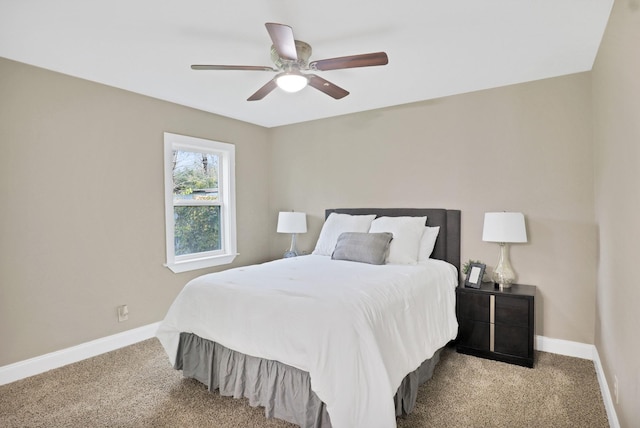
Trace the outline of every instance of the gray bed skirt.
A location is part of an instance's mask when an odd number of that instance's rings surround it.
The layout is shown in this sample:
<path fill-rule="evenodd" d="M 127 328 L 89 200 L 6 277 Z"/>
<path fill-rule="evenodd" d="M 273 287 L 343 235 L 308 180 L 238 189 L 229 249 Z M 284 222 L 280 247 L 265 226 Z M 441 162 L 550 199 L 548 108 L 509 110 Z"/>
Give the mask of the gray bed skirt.
<path fill-rule="evenodd" d="M 248 398 L 250 406 L 264 406 L 266 418 L 278 418 L 298 425 L 304 428 L 330 428 L 331 424 L 325 405 L 312 390 L 309 373 L 279 362 L 250 356 L 237 352 L 191 333 L 181 333 L 175 368 L 183 371 L 183 376 L 196 379 L 208 387 L 209 391 L 219 390 L 221 395 L 237 398 Z M 441 349 L 417 369 L 404 378 L 394 398 L 397 417 L 409 414 L 415 406 L 418 387 L 432 377 L 434 369 L 440 358 Z"/>

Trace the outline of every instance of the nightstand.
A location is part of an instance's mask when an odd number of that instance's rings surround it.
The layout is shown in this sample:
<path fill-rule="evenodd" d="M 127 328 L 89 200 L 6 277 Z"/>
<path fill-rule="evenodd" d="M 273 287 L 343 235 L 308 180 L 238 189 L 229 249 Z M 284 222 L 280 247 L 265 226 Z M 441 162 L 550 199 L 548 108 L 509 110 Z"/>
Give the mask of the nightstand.
<path fill-rule="evenodd" d="M 456 348 L 458 352 L 533 368 L 534 355 L 533 351 L 534 329 L 534 305 L 536 286 L 513 284 L 511 288 L 500 290 L 492 283 L 482 283 L 480 289 L 468 288 L 460 285 L 456 290 L 456 313 L 459 325 L 459 332 L 456 341 Z"/>

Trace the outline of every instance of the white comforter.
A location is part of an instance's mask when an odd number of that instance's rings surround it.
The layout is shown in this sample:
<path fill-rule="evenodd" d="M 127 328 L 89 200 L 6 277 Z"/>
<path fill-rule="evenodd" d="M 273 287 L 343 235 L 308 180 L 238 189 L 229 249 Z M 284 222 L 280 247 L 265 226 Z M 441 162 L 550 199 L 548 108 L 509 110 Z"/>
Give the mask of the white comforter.
<path fill-rule="evenodd" d="M 309 372 L 313 390 L 326 405 L 334 428 L 396 427 L 393 397 L 403 378 L 456 336 L 458 326 L 455 315 L 455 288 L 457 284 L 457 270 L 451 265 L 436 259 L 417 265 L 378 265 L 332 260 L 326 256 L 309 255 L 234 269 L 202 276 L 189 282 L 173 303 L 156 334 L 174 364 L 181 332 L 189 332 L 245 354 L 278 361 Z"/>

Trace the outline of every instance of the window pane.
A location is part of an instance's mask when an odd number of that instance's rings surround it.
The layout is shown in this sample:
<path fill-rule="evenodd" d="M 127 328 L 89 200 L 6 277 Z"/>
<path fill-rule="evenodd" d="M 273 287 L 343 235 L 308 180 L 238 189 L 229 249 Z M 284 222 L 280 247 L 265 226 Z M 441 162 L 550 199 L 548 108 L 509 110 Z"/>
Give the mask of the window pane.
<path fill-rule="evenodd" d="M 209 153 L 196 152 L 180 150 L 173 150 L 173 193 L 174 201 L 180 199 L 190 199 L 218 201 L 218 190 L 219 156 Z"/>
<path fill-rule="evenodd" d="M 220 226 L 220 206 L 175 206 L 174 211 L 175 231 L 174 235 L 175 241 L 175 256 L 219 250 L 221 249 Z"/>

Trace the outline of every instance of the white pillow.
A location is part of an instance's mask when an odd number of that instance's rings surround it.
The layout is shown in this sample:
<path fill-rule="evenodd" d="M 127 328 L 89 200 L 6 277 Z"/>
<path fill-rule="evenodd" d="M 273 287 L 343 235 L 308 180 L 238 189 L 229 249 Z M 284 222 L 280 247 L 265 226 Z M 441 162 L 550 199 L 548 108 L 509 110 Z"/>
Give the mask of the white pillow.
<path fill-rule="evenodd" d="M 433 227 L 425 226 L 424 231 L 422 237 L 420 241 L 418 255 L 418 262 L 422 262 L 429 259 L 434 249 L 436 240 L 438 236 L 440 228 L 439 226 Z"/>
<path fill-rule="evenodd" d="M 365 233 L 369 231 L 371 223 L 376 216 L 375 214 L 367 215 L 351 215 L 347 214 L 331 213 L 326 220 L 321 231 L 315 248 L 311 254 L 331 256 L 335 248 L 339 236 L 345 232 L 361 232 Z"/>
<path fill-rule="evenodd" d="M 419 245 L 426 223 L 427 217 L 412 217 L 403 216 L 399 217 L 380 217 L 372 221 L 369 233 L 390 232 L 394 235 L 391 243 L 387 263 L 392 264 L 417 264 Z"/>

